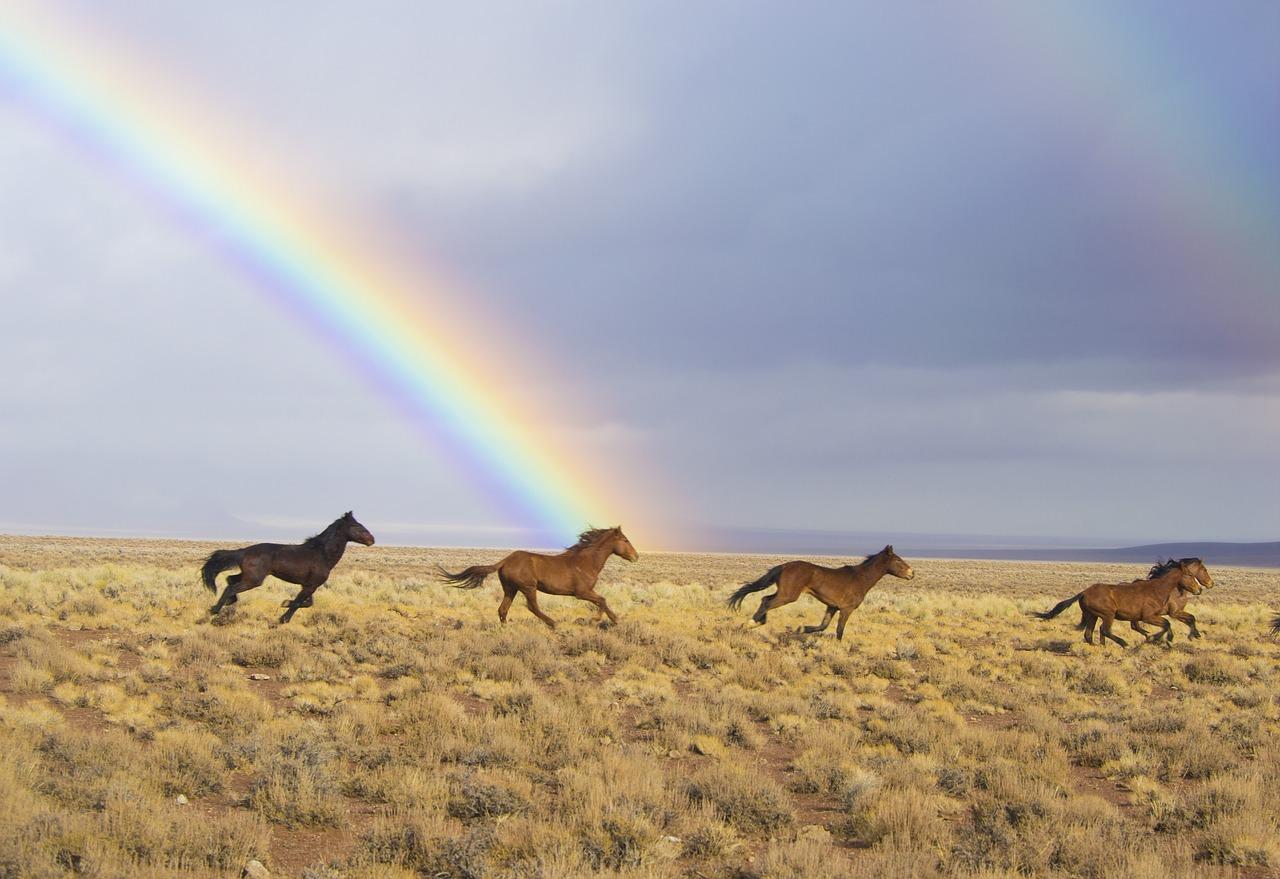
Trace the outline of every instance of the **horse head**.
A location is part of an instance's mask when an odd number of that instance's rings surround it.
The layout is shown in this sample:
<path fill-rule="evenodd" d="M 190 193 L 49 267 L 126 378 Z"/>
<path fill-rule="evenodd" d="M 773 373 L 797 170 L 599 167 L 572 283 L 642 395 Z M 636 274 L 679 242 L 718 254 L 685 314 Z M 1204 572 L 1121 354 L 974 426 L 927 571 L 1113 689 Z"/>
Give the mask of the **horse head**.
<path fill-rule="evenodd" d="M 638 560 L 638 553 L 627 537 L 623 532 L 620 526 L 616 526 L 611 530 L 613 534 L 613 541 L 611 545 L 611 552 L 630 562 L 634 562 Z"/>
<path fill-rule="evenodd" d="M 1195 595 L 1201 593 L 1203 587 L 1195 572 L 1197 563 L 1202 570 L 1204 566 L 1194 559 L 1178 561 L 1177 568 L 1179 577 L 1177 586 L 1180 590 Z"/>
<path fill-rule="evenodd" d="M 1187 568 L 1198 581 L 1204 589 L 1209 589 L 1213 588 L 1215 584 L 1213 578 L 1201 559 L 1197 558 L 1191 558 L 1183 560 Z"/>
<path fill-rule="evenodd" d="M 887 545 L 879 554 L 886 559 L 888 573 L 896 577 L 907 580 L 912 580 L 915 575 L 912 566 L 896 554 L 892 545 Z"/>
<path fill-rule="evenodd" d="M 357 542 L 366 546 L 372 546 L 375 542 L 375 538 L 369 530 L 355 519 L 351 511 L 347 511 L 339 520 L 342 524 L 343 534 L 347 540 Z"/>

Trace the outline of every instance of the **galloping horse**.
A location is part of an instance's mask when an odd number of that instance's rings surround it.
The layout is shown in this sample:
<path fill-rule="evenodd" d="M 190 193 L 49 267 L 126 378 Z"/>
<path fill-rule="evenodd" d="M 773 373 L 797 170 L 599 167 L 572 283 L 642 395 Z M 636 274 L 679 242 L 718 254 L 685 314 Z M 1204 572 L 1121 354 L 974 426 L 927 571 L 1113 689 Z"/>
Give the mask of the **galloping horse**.
<path fill-rule="evenodd" d="M 217 593 L 216 576 L 222 571 L 238 566 L 241 572 L 229 576 L 224 591 L 210 612 L 215 615 L 225 606 L 237 603 L 239 594 L 259 586 L 270 575 L 303 588 L 295 598 L 281 604 L 288 610 L 279 618 L 279 623 L 288 623 L 298 608 L 313 606 L 313 593 L 326 582 L 331 571 L 342 557 L 348 542 L 353 541 L 369 546 L 375 543 L 373 535 L 348 511 L 321 532 L 298 545 L 263 543 L 235 550 L 217 550 L 209 556 L 202 568 L 203 582 L 210 591 Z"/>
<path fill-rule="evenodd" d="M 1202 637 L 1195 617 L 1184 609 L 1191 596 L 1182 590 L 1176 590 L 1170 597 L 1165 613 L 1189 626 L 1189 638 L 1194 639 Z M 1215 584 L 1207 568 L 1199 558 L 1187 558 L 1179 561 L 1188 564 L 1190 570 L 1205 590 L 1213 588 Z M 1180 562 L 1170 559 L 1152 567 L 1148 575 L 1148 580 L 1155 579 L 1170 570 Z M 1134 621 L 1130 626 L 1145 636 L 1149 633 Z M 1172 641 L 1172 629 L 1165 635 L 1168 641 Z"/>
<path fill-rule="evenodd" d="M 1078 601 L 1082 611 L 1082 619 L 1076 628 L 1084 630 L 1086 643 L 1092 644 L 1095 623 L 1102 619 L 1100 643 L 1105 646 L 1108 638 L 1124 648 L 1128 643 L 1110 632 L 1115 619 L 1129 621 L 1134 629 L 1143 634 L 1148 642 L 1166 637 L 1171 640 L 1171 624 L 1166 617 L 1176 592 L 1199 594 L 1203 587 L 1194 572 L 1205 569 L 1200 559 L 1185 559 L 1161 564 L 1152 570 L 1162 572 L 1154 577 L 1122 584 L 1095 584 L 1078 594 L 1061 602 L 1046 612 L 1032 612 L 1039 619 L 1052 619 Z M 1160 626 L 1161 630 L 1153 636 L 1137 625 L 1142 622 Z"/>
<path fill-rule="evenodd" d="M 802 631 L 809 634 L 824 632 L 836 612 L 840 614 L 836 632 L 837 639 L 841 641 L 849 614 L 858 607 L 872 587 L 886 574 L 908 580 L 915 578 L 913 568 L 895 552 L 890 544 L 877 554 L 868 557 L 860 564 L 829 568 L 803 561 L 791 561 L 773 568 L 760 578 L 739 588 L 727 600 L 729 608 L 738 609 L 746 596 L 776 584 L 776 591 L 764 597 L 752 620 L 764 625 L 769 611 L 792 602 L 807 592 L 827 606 L 823 621 L 815 626 L 805 626 Z"/>
<path fill-rule="evenodd" d="M 504 596 L 498 608 L 499 620 L 505 624 L 510 606 L 517 592 L 522 594 L 530 611 L 551 628 L 555 628 L 555 621 L 541 611 L 537 601 L 537 593 L 572 596 L 593 603 L 596 607 L 596 620 L 606 614 L 612 623 L 617 623 L 617 617 L 595 588 L 601 570 L 612 554 L 631 562 L 638 560 L 638 554 L 619 526 L 606 529 L 590 529 L 582 533 L 575 545 L 556 555 L 549 555 L 523 551 L 512 552 L 496 564 L 469 567 L 455 574 L 439 568 L 440 579 L 459 588 L 477 589 L 491 573 L 497 572 L 504 591 Z"/>

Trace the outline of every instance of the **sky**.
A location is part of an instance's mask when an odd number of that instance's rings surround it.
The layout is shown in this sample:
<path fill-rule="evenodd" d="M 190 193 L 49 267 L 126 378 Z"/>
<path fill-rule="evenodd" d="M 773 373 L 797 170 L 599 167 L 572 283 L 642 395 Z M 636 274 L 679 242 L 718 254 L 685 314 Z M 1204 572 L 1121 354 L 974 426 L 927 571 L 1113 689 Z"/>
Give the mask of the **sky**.
<path fill-rule="evenodd" d="M 1174 539 L 1280 540 L 1280 35 L 1280 7 L 1269 4 L 938 3 L 533 3 L 299 3 L 60 2 L 44 5 L 152 75 L 293 189 L 433 282 L 448 278 L 450 319 L 475 338 L 471 356 L 509 378 L 507 390 L 537 405 L 546 440 L 623 500 L 611 510 L 636 543 L 700 549 L 725 529 L 1015 537 L 1113 544 Z M 255 282 L 120 169 L 61 133 L 0 83 L 0 532 L 305 537 L 347 509 L 393 542 L 512 546 L 530 538 L 530 525 L 487 499 L 448 448 L 422 433 L 329 342 L 266 298 Z"/>

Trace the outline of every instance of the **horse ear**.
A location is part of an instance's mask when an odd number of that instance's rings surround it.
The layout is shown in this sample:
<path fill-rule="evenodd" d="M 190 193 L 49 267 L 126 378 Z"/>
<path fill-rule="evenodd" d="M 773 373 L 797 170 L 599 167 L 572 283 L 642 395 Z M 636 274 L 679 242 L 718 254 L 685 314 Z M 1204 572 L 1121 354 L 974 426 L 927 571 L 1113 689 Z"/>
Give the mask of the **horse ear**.
<path fill-rule="evenodd" d="M 893 553 L 894 549 L 892 545 L 886 545 L 886 546 L 884 551 L 888 553 Z"/>

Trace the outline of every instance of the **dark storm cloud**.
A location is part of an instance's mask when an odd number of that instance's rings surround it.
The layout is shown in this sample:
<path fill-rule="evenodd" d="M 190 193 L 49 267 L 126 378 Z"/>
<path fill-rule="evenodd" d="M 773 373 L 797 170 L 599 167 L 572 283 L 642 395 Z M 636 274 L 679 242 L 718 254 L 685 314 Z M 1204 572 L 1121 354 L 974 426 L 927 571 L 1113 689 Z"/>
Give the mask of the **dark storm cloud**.
<path fill-rule="evenodd" d="M 487 287 L 518 302 L 537 301 L 554 325 L 571 302 L 578 317 L 573 332 L 623 319 L 634 330 L 606 347 L 617 361 L 655 354 L 695 365 L 734 365 L 772 358 L 943 366 L 1085 360 L 1105 356 L 1130 364 L 1139 377 L 1161 370 L 1169 387 L 1206 377 L 1258 374 L 1280 367 L 1280 308 L 1275 303 L 1277 219 L 1227 273 L 1219 264 L 1237 259 L 1213 216 L 1177 216 L 1177 193 L 1151 191 L 1140 152 L 1179 149 L 1163 130 L 1134 130 L 1121 145 L 1098 143 L 1085 108 L 1047 107 L 1041 82 L 1052 73 L 1015 68 L 970 19 L 934 28 L 855 13 L 776 20 L 753 9 L 714 38 L 694 28 L 670 39 L 700 47 L 663 54 L 668 66 L 641 79 L 642 135 L 615 162 L 564 171 L 542 191 L 476 215 L 434 210 L 432 191 L 399 193 L 393 203 L 435 244 L 451 240 L 460 260 L 476 266 Z M 1227 91 L 1252 91 L 1266 107 L 1271 62 L 1241 66 Z"/>
<path fill-rule="evenodd" d="M 361 7 L 288 3 L 188 7 L 139 2 L 69 5 L 128 48 L 242 121 L 263 161 L 380 224 L 396 247 L 462 281 L 477 308 L 515 328 L 554 381 L 528 390 L 560 413 L 545 429 L 568 449 L 654 470 L 672 487 L 670 516 L 685 521 L 804 528 L 1135 537 L 1274 537 L 1280 514 L 1273 478 L 1280 435 L 1280 132 L 1278 10 L 1244 3 L 1189 7 L 1063 5 L 1088 38 L 1070 44 L 1050 15 L 1015 18 L 1002 5 L 530 4 L 450 6 L 381 2 Z M 223 533 L 242 523 L 309 523 L 317 508 L 347 509 L 449 542 L 488 541 L 503 522 L 437 447 L 425 446 L 337 352 L 326 349 L 114 177 L 0 101 L 0 194 L 13 209 L 0 213 L 0 276 L 10 320 L 0 327 L 0 368 L 21 378 L 0 388 L 0 475 L 6 492 L 0 525 Z"/>

